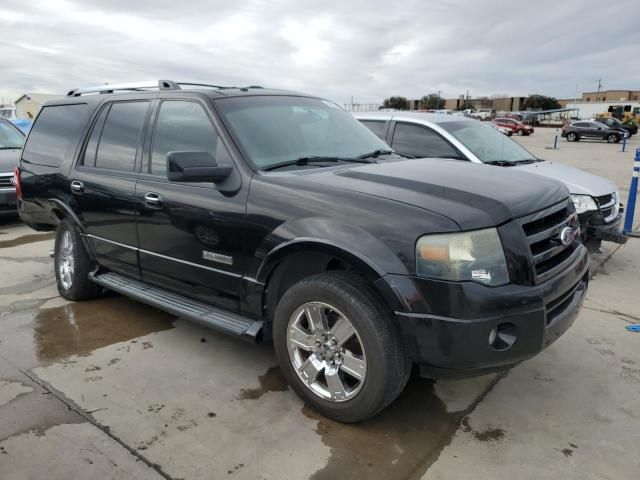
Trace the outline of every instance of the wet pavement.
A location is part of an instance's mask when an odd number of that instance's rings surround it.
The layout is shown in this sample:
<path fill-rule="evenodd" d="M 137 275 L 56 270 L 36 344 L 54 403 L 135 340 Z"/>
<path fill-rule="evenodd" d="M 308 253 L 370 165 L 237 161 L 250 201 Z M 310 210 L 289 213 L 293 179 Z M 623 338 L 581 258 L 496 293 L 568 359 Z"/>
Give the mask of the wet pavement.
<path fill-rule="evenodd" d="M 573 329 L 541 355 L 503 374 L 456 382 L 432 382 L 413 377 L 399 399 L 374 419 L 354 426 L 330 421 L 305 406 L 282 379 L 271 345 L 252 346 L 112 293 L 93 301 L 70 303 L 57 296 L 49 251 L 53 244 L 53 235 L 36 233 L 17 223 L 0 223 L 0 479 L 136 478 L 243 479 L 427 479 L 492 478 L 635 479 L 640 468 L 640 458 L 630 453 L 640 440 L 640 335 L 627 332 L 623 326 L 640 322 L 640 311 L 635 300 L 640 266 L 640 243 L 631 243 L 621 248 L 609 244 L 592 258 L 593 281 L 583 310 Z"/>

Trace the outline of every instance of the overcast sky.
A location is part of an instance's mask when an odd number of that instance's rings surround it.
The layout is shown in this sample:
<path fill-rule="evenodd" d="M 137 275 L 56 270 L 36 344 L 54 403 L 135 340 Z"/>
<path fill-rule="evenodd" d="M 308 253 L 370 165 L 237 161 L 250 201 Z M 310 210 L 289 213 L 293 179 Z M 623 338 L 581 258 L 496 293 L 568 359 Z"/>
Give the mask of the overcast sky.
<path fill-rule="evenodd" d="M 407 1 L 351 0 L 302 1 L 136 0 L 0 0 L 0 96 L 13 99 L 26 92 L 62 93 L 77 86 L 152 79 L 196 80 L 235 85 L 256 85 L 292 89 L 320 95 L 345 104 L 352 95 L 357 103 L 377 102 L 392 94 L 416 97 L 439 91 L 448 99 L 468 92 L 473 96 L 501 94 L 520 95 L 539 93 L 570 99 L 577 91 L 595 91 L 600 77 L 605 89 L 640 89 L 640 27 L 640 1 L 618 0 L 614 3 L 597 0 L 570 1 L 418 0 Z"/>

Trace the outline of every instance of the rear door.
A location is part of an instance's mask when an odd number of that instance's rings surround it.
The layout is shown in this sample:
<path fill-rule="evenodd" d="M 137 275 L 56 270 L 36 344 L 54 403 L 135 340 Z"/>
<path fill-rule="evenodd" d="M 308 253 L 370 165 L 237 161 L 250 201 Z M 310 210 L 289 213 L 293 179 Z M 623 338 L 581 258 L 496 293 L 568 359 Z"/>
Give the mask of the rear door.
<path fill-rule="evenodd" d="M 140 261 L 143 280 L 231 310 L 239 310 L 239 296 L 243 266 L 243 238 L 248 184 L 243 184 L 230 156 L 229 152 L 214 123 L 214 116 L 206 102 L 197 98 L 189 99 L 183 95 L 178 99 L 164 99 L 154 113 L 154 128 L 145 151 L 145 158 L 136 189 L 140 212 L 137 228 L 140 248 Z M 219 164 L 235 167 L 232 175 L 222 187 L 212 183 L 185 183 L 169 182 L 167 178 L 167 154 L 174 151 L 191 152 L 209 152 Z"/>
<path fill-rule="evenodd" d="M 94 248 L 98 263 L 113 270 L 139 278 L 139 271 L 137 250 L 138 246 L 136 226 L 136 201 L 135 196 L 136 166 L 141 160 L 143 136 L 149 119 L 150 100 L 134 100 L 123 102 L 111 102 L 104 105 L 95 120 L 75 170 L 70 173 L 71 190 L 87 234 Z"/>

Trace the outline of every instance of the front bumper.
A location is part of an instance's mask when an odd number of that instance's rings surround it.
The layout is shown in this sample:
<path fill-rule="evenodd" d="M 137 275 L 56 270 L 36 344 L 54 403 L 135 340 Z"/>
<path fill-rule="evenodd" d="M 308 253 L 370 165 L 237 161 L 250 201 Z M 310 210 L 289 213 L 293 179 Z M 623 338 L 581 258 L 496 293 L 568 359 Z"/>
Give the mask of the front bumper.
<path fill-rule="evenodd" d="M 623 215 L 623 209 L 621 208 L 617 216 L 609 222 L 605 222 L 604 218 L 599 211 L 592 211 L 578 215 L 584 240 L 592 238 L 623 244 L 627 242 L 627 237 L 622 231 L 621 227 Z"/>
<path fill-rule="evenodd" d="M 16 200 L 16 196 L 15 189 L 10 189 L 0 188 L 0 216 L 17 216 L 18 214 Z"/>
<path fill-rule="evenodd" d="M 420 366 L 421 375 L 432 378 L 463 378 L 506 369 L 536 355 L 560 337 L 575 321 L 585 298 L 588 282 L 588 255 L 585 247 L 580 245 L 581 253 L 566 271 L 539 285 L 507 285 L 500 287 L 488 287 L 472 282 L 448 282 L 408 276 L 390 275 L 383 277 L 389 286 L 404 302 L 405 309 L 394 313 L 404 336 L 405 344 L 414 362 Z M 509 348 L 499 350 L 488 342 L 493 329 L 506 327 L 518 337 Z"/>

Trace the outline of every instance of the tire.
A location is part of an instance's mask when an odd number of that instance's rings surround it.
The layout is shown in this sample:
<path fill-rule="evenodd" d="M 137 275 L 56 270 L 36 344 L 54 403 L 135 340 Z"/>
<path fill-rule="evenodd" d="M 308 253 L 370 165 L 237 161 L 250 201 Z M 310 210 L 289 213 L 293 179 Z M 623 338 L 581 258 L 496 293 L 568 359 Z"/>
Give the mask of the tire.
<path fill-rule="evenodd" d="M 99 296 L 102 290 L 100 286 L 90 281 L 88 276 L 94 267 L 94 264 L 86 250 L 77 228 L 74 223 L 65 218 L 58 226 L 54 249 L 54 269 L 58 291 L 65 299 L 74 301 L 90 299 Z"/>
<path fill-rule="evenodd" d="M 579 137 L 576 133 L 572 132 L 569 132 L 566 136 L 568 142 L 575 142 L 579 141 Z"/>
<path fill-rule="evenodd" d="M 517 131 L 517 135 L 519 136 L 523 136 L 525 134 L 524 130 L 521 129 Z"/>
<path fill-rule="evenodd" d="M 274 346 L 284 377 L 300 397 L 310 406 L 325 416 L 341 422 L 358 422 L 371 417 L 393 402 L 403 390 L 411 372 L 411 362 L 405 351 L 400 333 L 394 324 L 392 315 L 366 281 L 357 275 L 344 272 L 327 272 L 303 279 L 287 290 L 280 300 L 275 311 L 273 327 Z M 304 347 L 291 340 L 294 331 L 304 333 Z M 344 320 L 353 328 L 353 334 L 341 335 L 346 330 Z M 348 373 L 348 368 L 365 372 L 358 377 Z M 315 318 L 315 323 L 325 327 L 313 329 L 310 318 Z M 331 343 L 334 333 L 338 343 Z M 304 374 L 313 381 L 303 380 Z M 328 333 L 327 337 L 320 336 L 322 332 Z"/>
<path fill-rule="evenodd" d="M 606 141 L 609 143 L 618 143 L 620 140 L 619 136 L 614 134 L 610 134 L 606 137 Z"/>

